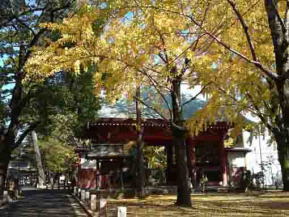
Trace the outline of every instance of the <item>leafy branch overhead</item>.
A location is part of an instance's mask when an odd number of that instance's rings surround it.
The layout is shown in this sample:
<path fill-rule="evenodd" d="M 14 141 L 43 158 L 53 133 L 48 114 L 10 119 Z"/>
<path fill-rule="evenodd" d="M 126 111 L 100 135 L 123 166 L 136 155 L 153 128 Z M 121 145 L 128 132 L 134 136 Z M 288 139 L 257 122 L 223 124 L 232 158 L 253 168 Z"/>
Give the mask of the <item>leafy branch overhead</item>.
<path fill-rule="evenodd" d="M 155 9 L 151 8 L 134 8 L 128 7 L 116 12 L 109 7 L 103 9 L 84 6 L 76 16 L 66 19 L 60 24 L 43 24 L 52 30 L 61 32 L 62 37 L 58 40 L 49 44 L 44 50 L 42 47 L 35 49 L 35 55 L 26 66 L 31 78 L 44 78 L 60 70 L 64 70 L 71 71 L 77 74 L 80 69 L 87 70 L 89 66 L 96 65 L 94 78 L 97 93 L 104 89 L 106 90 L 106 96 L 112 100 L 125 93 L 131 100 L 134 96 L 135 88 L 140 85 L 145 85 L 152 86 L 162 99 L 163 102 L 169 110 L 169 114 L 158 114 L 167 119 L 172 119 L 172 111 L 166 96 L 172 89 L 168 82 L 174 81 L 174 70 L 181 77 L 183 81 L 189 82 L 191 86 L 201 85 L 208 86 L 209 82 L 198 78 L 205 78 L 207 71 L 202 69 L 207 65 L 209 59 L 204 56 L 207 49 L 204 44 L 198 43 L 202 35 L 187 25 L 185 18 L 174 14 L 164 13 L 155 13 Z M 146 107 L 157 110 L 150 105 L 146 104 L 143 100 L 139 99 Z M 100 21 L 107 20 L 110 15 L 110 18 L 104 26 Z M 37 71 L 33 70 L 36 67 L 41 69 Z M 195 36 L 194 35 L 198 36 L 197 40 L 193 40 Z M 96 22 L 99 28 L 95 28 Z M 118 5 L 119 8 L 125 5 Z M 80 21 L 84 25 L 79 25 Z"/>
<path fill-rule="evenodd" d="M 96 94 L 100 94 L 102 90 L 106 90 L 106 96 L 112 101 L 125 93 L 131 100 L 135 95 L 136 89 L 140 86 L 151 86 L 167 106 L 169 110 L 168 114 L 158 113 L 162 117 L 171 121 L 175 130 L 182 133 L 188 128 L 192 133 L 197 134 L 209 125 L 219 120 L 233 122 L 236 129 L 241 129 L 246 122 L 242 116 L 248 114 L 257 118 L 272 134 L 278 146 L 279 159 L 282 170 L 284 189 L 289 191 L 289 57 L 288 53 L 289 37 L 289 9 L 287 1 L 260 0 L 213 0 L 181 0 L 159 1 L 136 0 L 132 1 L 124 0 L 111 0 L 107 1 L 95 1 L 93 6 L 84 6 L 80 8 L 77 14 L 65 19 L 62 23 L 47 23 L 42 26 L 60 34 L 60 38 L 55 41 L 47 41 L 44 47 L 35 47 L 32 57 L 24 67 L 29 73 L 26 82 L 30 79 L 44 79 L 62 70 L 79 74 L 82 70 L 86 71 L 93 65 Z M 207 99 L 206 105 L 198 111 L 183 126 L 181 94 L 180 82 L 187 82 L 191 88 L 200 87 L 202 93 Z M 148 104 L 142 99 L 137 99 L 153 110 L 157 110 L 152 104 Z M 166 99 L 167 92 L 171 97 L 171 103 Z"/>

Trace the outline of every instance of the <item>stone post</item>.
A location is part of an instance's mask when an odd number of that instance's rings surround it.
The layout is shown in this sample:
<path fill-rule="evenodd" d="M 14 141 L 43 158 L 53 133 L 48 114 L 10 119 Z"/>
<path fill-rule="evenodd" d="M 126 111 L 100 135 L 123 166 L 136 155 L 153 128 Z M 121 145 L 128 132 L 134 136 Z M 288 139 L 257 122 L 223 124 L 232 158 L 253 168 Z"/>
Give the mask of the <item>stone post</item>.
<path fill-rule="evenodd" d="M 91 194 L 90 203 L 90 207 L 92 211 L 96 211 L 97 207 L 96 206 L 97 200 L 96 199 L 96 195 L 95 194 Z"/>
<path fill-rule="evenodd" d="M 77 195 L 78 189 L 75 185 L 74 187 L 73 193 L 76 197 Z"/>
<path fill-rule="evenodd" d="M 89 201 L 90 197 L 90 193 L 88 189 L 85 193 L 85 200 L 88 201 Z"/>
<path fill-rule="evenodd" d="M 10 198 L 7 190 L 6 189 L 3 193 L 3 203 L 7 203 L 10 202 Z"/>
<path fill-rule="evenodd" d="M 81 188 L 78 188 L 78 190 L 77 197 L 80 198 L 81 196 Z"/>
<path fill-rule="evenodd" d="M 106 211 L 107 207 L 107 200 L 102 198 L 99 200 L 99 217 L 106 217 L 107 215 L 107 209 Z"/>
<path fill-rule="evenodd" d="M 20 190 L 16 189 L 14 191 L 15 198 L 18 199 L 19 197 L 19 191 Z"/>
<path fill-rule="evenodd" d="M 85 196 L 86 196 L 85 192 L 87 192 L 85 190 L 81 190 L 81 195 L 80 199 L 83 201 L 85 201 Z"/>
<path fill-rule="evenodd" d="M 117 207 L 117 217 L 127 217 L 127 208 L 125 207 Z"/>

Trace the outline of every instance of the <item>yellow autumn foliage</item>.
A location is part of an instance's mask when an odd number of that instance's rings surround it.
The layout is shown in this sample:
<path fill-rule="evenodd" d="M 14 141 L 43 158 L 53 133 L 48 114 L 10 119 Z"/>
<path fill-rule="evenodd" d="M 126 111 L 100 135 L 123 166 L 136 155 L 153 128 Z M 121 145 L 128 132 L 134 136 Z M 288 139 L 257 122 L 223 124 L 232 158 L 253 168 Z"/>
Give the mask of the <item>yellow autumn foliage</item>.
<path fill-rule="evenodd" d="M 134 97 L 135 88 L 142 84 L 157 85 L 158 91 L 165 93 L 171 88 L 167 81 L 170 77 L 170 72 L 174 66 L 179 71 L 183 70 L 185 60 L 189 60 L 184 80 L 193 87 L 197 85 L 206 86 L 203 93 L 208 99 L 206 106 L 195 114 L 187 123 L 188 128 L 196 134 L 207 126 L 221 119 L 243 125 L 241 114 L 263 112 L 270 116 L 274 115 L 274 110 L 256 110 L 256 107 L 261 108 L 267 106 L 272 98 L 272 91 L 268 89 L 268 84 L 264 82 L 264 74 L 253 65 L 253 57 L 242 25 L 228 0 L 169 0 L 161 1 L 139 0 L 132 1 L 124 0 L 105 0 L 99 7 L 86 6 L 81 9 L 79 13 L 66 19 L 61 23 L 55 24 L 42 24 L 50 29 L 61 33 L 61 39 L 49 42 L 45 48 L 41 47 L 35 48 L 33 57 L 26 66 L 26 70 L 30 73 L 28 79 L 43 79 L 59 71 L 64 70 L 78 73 L 94 63 L 97 67 L 95 73 L 96 95 L 105 88 L 108 98 L 112 101 L 122 94 L 126 94 L 130 98 Z M 274 71 L 274 65 L 275 59 L 263 1 L 253 0 L 232 1 L 246 23 L 259 62 L 269 69 Z"/>

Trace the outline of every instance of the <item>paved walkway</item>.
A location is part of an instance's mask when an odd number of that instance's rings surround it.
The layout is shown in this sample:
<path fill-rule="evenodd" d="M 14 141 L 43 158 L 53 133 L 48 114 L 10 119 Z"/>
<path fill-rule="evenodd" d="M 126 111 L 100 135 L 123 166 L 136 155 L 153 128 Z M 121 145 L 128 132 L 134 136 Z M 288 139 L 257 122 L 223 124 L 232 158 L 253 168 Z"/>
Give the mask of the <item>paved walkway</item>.
<path fill-rule="evenodd" d="M 6 208 L 0 210 L 0 216 L 3 217 L 85 217 L 87 216 L 79 205 L 73 198 L 73 197 L 64 191 L 50 190 L 24 190 L 24 198 L 18 201 L 11 204 Z"/>

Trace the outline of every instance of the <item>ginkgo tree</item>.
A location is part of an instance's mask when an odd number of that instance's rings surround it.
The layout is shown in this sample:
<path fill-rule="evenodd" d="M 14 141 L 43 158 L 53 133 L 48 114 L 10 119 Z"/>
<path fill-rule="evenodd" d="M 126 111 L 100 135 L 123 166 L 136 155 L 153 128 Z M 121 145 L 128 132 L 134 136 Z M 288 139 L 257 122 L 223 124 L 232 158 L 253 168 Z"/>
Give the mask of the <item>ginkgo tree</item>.
<path fill-rule="evenodd" d="M 278 148 L 278 156 L 281 167 L 284 191 L 289 189 L 289 94 L 288 77 L 289 73 L 288 69 L 289 65 L 288 48 L 289 37 L 288 33 L 289 29 L 289 6 L 288 1 L 267 0 L 261 1 L 251 1 L 217 0 L 213 5 L 211 1 L 200 1 L 190 10 L 178 14 L 187 18 L 191 25 L 198 29 L 211 38 L 210 56 L 212 64 L 216 64 L 216 69 L 207 75 L 212 75 L 212 80 L 216 84 L 213 88 L 221 91 L 216 91 L 208 90 L 215 99 L 209 107 L 217 107 L 228 104 L 243 111 L 247 111 L 259 118 L 261 122 L 273 136 Z M 203 22 L 199 20 L 197 14 L 203 14 L 208 18 Z M 209 114 L 204 108 L 203 115 Z M 169 11 L 174 14 L 179 12 L 171 10 Z M 154 8 L 157 10 L 163 10 L 163 8 Z"/>
<path fill-rule="evenodd" d="M 170 122 L 176 150 L 176 157 L 178 176 L 178 191 L 176 204 L 184 206 L 191 206 L 189 183 L 189 178 L 185 140 L 188 132 L 188 128 L 183 117 L 182 108 L 186 102 L 182 102 L 181 93 L 181 82 L 189 82 L 192 86 L 201 85 L 205 87 L 209 84 L 202 73 L 207 71 L 202 69 L 207 66 L 208 59 L 204 55 L 207 51 L 208 47 L 206 43 L 201 43 L 200 39 L 203 35 L 197 30 L 188 26 L 186 17 L 179 16 L 183 9 L 177 4 L 170 2 L 159 3 L 158 7 L 175 9 L 180 12 L 175 14 L 164 11 L 156 13 L 155 7 L 150 7 L 150 2 L 143 1 L 144 5 L 134 4 L 123 1 L 110 1 L 94 7 L 87 6 L 80 9 L 79 13 L 59 24 L 43 24 L 53 31 L 59 31 L 62 37 L 56 41 L 48 43 L 47 47 L 35 47 L 34 56 L 25 67 L 30 73 L 30 79 L 39 79 L 49 76 L 57 71 L 64 70 L 78 73 L 80 69 L 85 69 L 95 64 L 95 80 L 97 93 L 105 88 L 107 98 L 113 100 L 125 93 L 129 98 L 134 99 L 153 110 L 162 118 Z M 169 110 L 165 112 L 155 106 L 135 95 L 136 91 L 141 86 L 151 86 Z M 202 88 L 198 95 L 206 88 Z M 197 99 L 195 95 L 191 100 Z"/>
<path fill-rule="evenodd" d="M 210 50 L 208 58 L 212 58 L 211 63 L 216 66 L 209 75 L 214 84 L 210 87 L 219 91 L 208 90 L 215 100 L 202 111 L 204 115 L 209 114 L 207 108 L 225 106 L 230 112 L 230 108 L 235 108 L 241 111 L 249 112 L 259 118 L 261 122 L 271 133 L 277 145 L 278 151 L 278 156 L 281 167 L 284 190 L 289 190 L 289 88 L 288 84 L 289 80 L 289 58 L 288 54 L 289 36 L 289 19 L 288 15 L 289 11 L 289 5 L 288 1 L 267 0 L 261 1 L 250 0 L 248 1 L 218 0 L 213 3 L 210 1 L 199 1 L 198 5 L 191 10 L 178 14 L 183 17 L 187 17 L 188 21 L 193 26 L 211 39 L 212 46 L 210 46 Z M 207 18 L 204 22 L 200 21 L 197 14 L 204 14 Z M 234 117 L 230 113 L 228 117 Z M 174 14 L 176 11 L 169 11 Z"/>
<path fill-rule="evenodd" d="M 195 29 L 202 36 L 197 43 L 206 43 L 208 47 L 206 55 L 207 65 L 203 68 L 206 81 L 212 84 L 204 92 L 211 98 L 205 107 L 196 114 L 188 123 L 188 127 L 196 131 L 208 123 L 215 121 L 220 111 L 230 121 L 241 126 L 244 122 L 239 113 L 249 113 L 259 118 L 261 124 L 272 134 L 278 149 L 278 156 L 281 167 L 284 190 L 289 190 L 289 98 L 288 74 L 289 60 L 288 53 L 289 37 L 288 33 L 289 29 L 289 1 L 267 0 L 251 0 L 247 1 L 225 0 L 219 0 L 181 1 L 177 0 L 167 1 L 165 5 L 155 1 L 134 0 L 132 4 L 126 3 L 129 7 L 134 8 L 139 6 L 154 9 L 156 13 L 164 12 L 179 16 L 186 19 L 185 23 L 191 28 Z M 178 4 L 178 8 L 172 7 Z"/>

